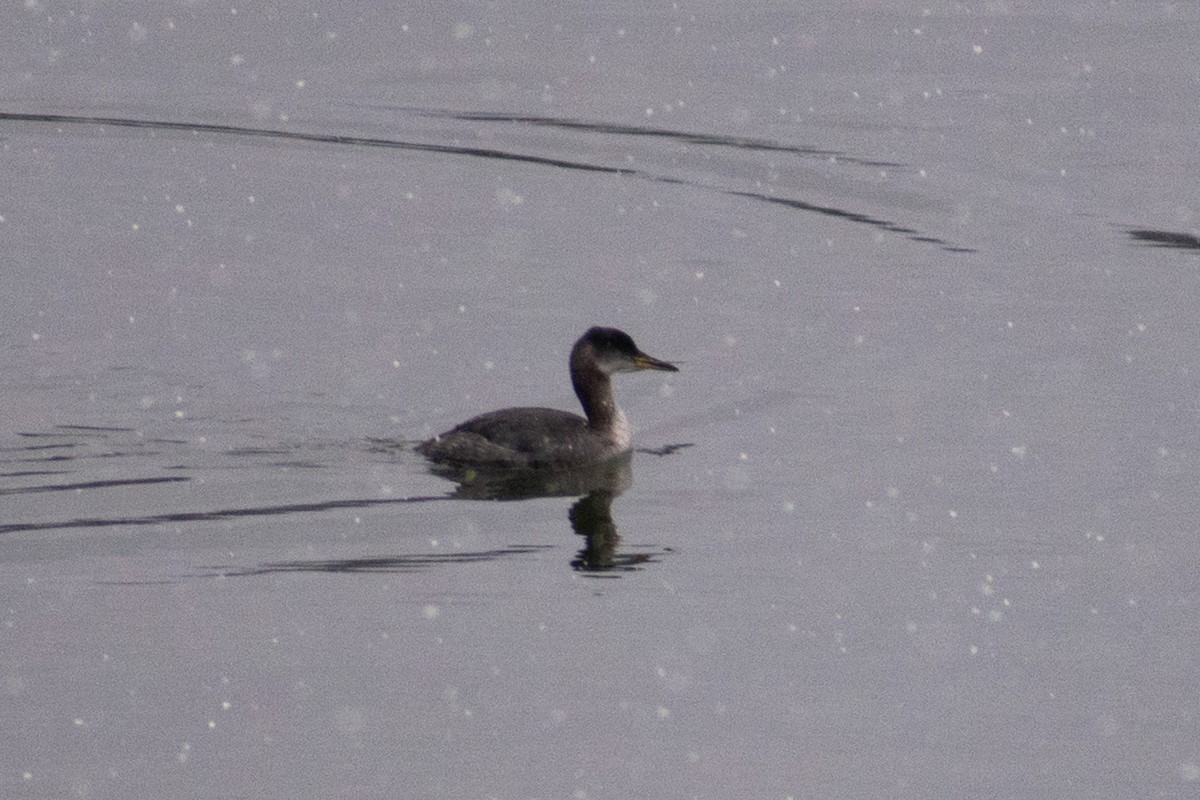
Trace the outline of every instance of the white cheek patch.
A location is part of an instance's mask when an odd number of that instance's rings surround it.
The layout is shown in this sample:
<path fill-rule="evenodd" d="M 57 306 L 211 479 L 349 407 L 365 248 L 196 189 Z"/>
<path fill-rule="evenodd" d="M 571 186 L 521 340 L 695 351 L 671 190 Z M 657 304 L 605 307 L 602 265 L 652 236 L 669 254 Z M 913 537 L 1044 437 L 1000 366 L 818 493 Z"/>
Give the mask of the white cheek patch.
<path fill-rule="evenodd" d="M 611 375 L 621 373 L 636 372 L 640 370 L 629 360 L 624 358 L 610 356 L 599 358 L 598 363 L 599 368 L 606 374 Z"/>

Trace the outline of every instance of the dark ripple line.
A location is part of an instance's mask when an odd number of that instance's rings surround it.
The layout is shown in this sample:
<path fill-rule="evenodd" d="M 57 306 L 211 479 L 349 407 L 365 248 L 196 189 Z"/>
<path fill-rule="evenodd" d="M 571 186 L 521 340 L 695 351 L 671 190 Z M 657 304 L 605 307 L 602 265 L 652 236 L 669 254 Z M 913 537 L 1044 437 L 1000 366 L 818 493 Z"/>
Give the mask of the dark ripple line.
<path fill-rule="evenodd" d="M 165 476 L 137 479 L 124 479 L 102 480 L 69 484 L 59 484 L 0 489 L 0 496 L 48 492 L 71 491 L 168 483 L 182 482 L 192 480 L 188 477 L 176 476 Z"/>
<path fill-rule="evenodd" d="M 806 157 L 833 158 L 840 162 L 860 166 L 895 169 L 906 167 L 902 163 L 849 156 L 841 151 L 782 144 L 772 140 L 726 135 L 698 133 L 671 129 L 596 122 L 574 119 L 563 119 L 534 115 L 512 115 L 483 112 L 441 112 L 413 109 L 415 113 L 434 118 L 445 118 L 468 122 L 473 121 L 511 123 L 623 136 L 671 139 L 682 143 L 766 152 L 776 152 Z"/>
<path fill-rule="evenodd" d="M 17 432 L 16 436 L 30 438 L 106 438 L 107 433 L 132 433 L 135 429 L 127 428 L 105 427 L 80 425 L 55 425 L 53 431 L 31 432 Z"/>
<path fill-rule="evenodd" d="M 162 120 L 143 120 L 126 118 L 77 115 L 0 112 L 0 121 L 17 121 L 72 125 L 106 125 L 116 127 L 184 132 L 199 132 L 325 144 L 396 149 L 513 161 L 582 171 L 621 175 L 640 176 L 640 171 L 631 168 L 612 167 L 562 159 L 518 153 L 492 148 L 445 145 L 372 137 L 311 133 L 211 123 L 190 123 Z"/>
<path fill-rule="evenodd" d="M 608 166 L 584 162 L 519 153 L 493 148 L 433 144 L 381 138 L 299 132 L 211 123 L 190 123 L 162 120 L 143 120 L 127 118 L 40 113 L 0 112 L 0 121 L 11 121 L 74 125 L 95 125 L 181 132 L 197 132 L 348 146 L 385 148 L 482 158 L 531 164 L 584 172 L 632 177 L 669 185 L 682 185 L 721 192 L 726 195 L 764 201 L 803 211 L 812 212 L 872 226 L 891 233 L 906 234 L 912 240 L 936 244 L 948 253 L 967 253 L 976 251 L 930 236 L 917 237 L 914 230 L 852 211 L 751 192 L 728 190 L 650 173 L 634 168 Z"/>
<path fill-rule="evenodd" d="M 0 447 L 0 452 L 25 452 L 40 451 L 56 449 L 69 449 L 81 446 L 76 443 L 56 443 L 54 444 L 32 445 L 20 447 Z M 32 434 L 17 433 L 18 436 L 32 436 Z"/>
<path fill-rule="evenodd" d="M 212 567 L 217 575 L 224 577 L 248 577 L 287 572 L 368 573 L 408 572 L 442 564 L 477 563 L 497 560 L 504 557 L 526 555 L 553 549 L 552 545 L 514 545 L 508 547 L 477 551 L 371 557 L 354 559 L 339 559 L 277 562 L 262 564 L 256 567 L 246 568 Z"/>
<path fill-rule="evenodd" d="M 971 248 L 953 245 L 945 239 L 921 234 L 914 229 L 880 218 L 831 206 L 825 206 L 794 199 L 774 196 L 755 192 L 725 190 L 726 194 L 774 204 L 867 225 L 892 233 L 906 235 L 910 240 L 922 243 L 934 244 L 949 252 L 966 253 L 978 252 Z"/>
<path fill-rule="evenodd" d="M 490 122 L 509 123 L 568 130 L 574 130 L 611 135 L 668 139 L 685 143 L 769 152 L 779 152 L 803 156 L 834 157 L 852 163 L 876 166 L 901 167 L 901 164 L 890 162 L 869 162 L 843 156 L 839 151 L 782 144 L 771 140 L 736 136 L 698 133 L 664 128 L 597 122 L 585 120 L 534 115 L 517 115 L 487 112 L 461 112 L 408 109 L 413 112 L 431 118 L 450 119 L 467 122 Z"/>
<path fill-rule="evenodd" d="M 41 456 L 12 457 L 0 459 L 0 463 L 10 464 L 47 463 L 52 462 L 56 463 L 88 460 L 93 459 L 142 458 L 161 454 L 156 451 L 115 451 L 102 453 L 84 454 L 64 454 Z M 10 450 L 5 452 L 15 452 Z"/>
<path fill-rule="evenodd" d="M 115 518 L 88 518 L 40 523 L 12 523 L 0 525 L 0 534 L 9 533 L 97 527 L 139 526 L 183 522 L 219 521 L 251 517 L 272 516 L 343 509 L 353 509 L 407 503 L 416 503 L 452 499 L 448 496 L 419 496 L 404 498 L 331 500 L 313 503 L 303 503 L 198 512 L 180 512 L 137 517 Z"/>
<path fill-rule="evenodd" d="M 1190 234 L 1156 229 L 1136 228 L 1130 228 L 1125 231 L 1136 243 L 1148 246 L 1172 249 L 1200 250 L 1200 237 Z"/>
<path fill-rule="evenodd" d="M 107 433 L 111 432 L 128 433 L 135 432 L 134 428 L 123 427 L 101 426 L 78 424 L 59 424 L 54 427 L 60 430 Z"/>

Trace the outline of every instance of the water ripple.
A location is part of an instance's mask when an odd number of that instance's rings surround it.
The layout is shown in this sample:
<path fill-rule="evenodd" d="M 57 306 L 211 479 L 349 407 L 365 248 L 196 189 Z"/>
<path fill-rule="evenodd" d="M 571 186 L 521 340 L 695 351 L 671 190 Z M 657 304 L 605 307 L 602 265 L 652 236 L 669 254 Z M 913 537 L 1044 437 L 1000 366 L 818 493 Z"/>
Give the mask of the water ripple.
<path fill-rule="evenodd" d="M 763 201 L 802 212 L 815 213 L 905 236 L 911 241 L 934 245 L 947 252 L 960 254 L 977 252 L 974 248 L 958 245 L 942 237 L 922 233 L 916 229 L 849 209 L 746 190 L 737 190 L 626 165 L 618 166 L 516 151 L 502 148 L 433 143 L 390 138 L 296 131 L 223 124 L 119 117 L 43 113 L 0 112 L 0 121 L 49 124 L 124 128 L 261 138 L 352 147 L 386 148 L 529 164 L 567 170 L 623 176 L 670 185 L 681 185 L 734 197 Z M 611 135 L 666 139 L 687 144 L 796 155 L 861 166 L 893 168 L 904 166 L 896 162 L 854 157 L 835 151 L 780 143 L 767 140 L 546 117 L 452 112 L 436 110 L 396 109 L 423 116 L 464 121 L 505 123 Z"/>
<path fill-rule="evenodd" d="M 1138 244 L 1154 247 L 1173 249 L 1195 250 L 1200 251 L 1200 237 L 1186 233 L 1144 228 L 1130 228 L 1125 232 Z"/>

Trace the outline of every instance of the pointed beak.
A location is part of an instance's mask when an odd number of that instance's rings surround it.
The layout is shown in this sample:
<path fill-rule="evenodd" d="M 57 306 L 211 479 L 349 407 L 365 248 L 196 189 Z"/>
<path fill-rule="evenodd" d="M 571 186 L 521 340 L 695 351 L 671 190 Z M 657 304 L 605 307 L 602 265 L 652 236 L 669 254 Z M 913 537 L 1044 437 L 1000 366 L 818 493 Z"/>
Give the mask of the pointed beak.
<path fill-rule="evenodd" d="M 668 362 L 657 359 L 646 354 L 640 352 L 635 355 L 633 360 L 636 367 L 641 370 L 654 370 L 674 372 L 678 372 L 678 367 Z"/>

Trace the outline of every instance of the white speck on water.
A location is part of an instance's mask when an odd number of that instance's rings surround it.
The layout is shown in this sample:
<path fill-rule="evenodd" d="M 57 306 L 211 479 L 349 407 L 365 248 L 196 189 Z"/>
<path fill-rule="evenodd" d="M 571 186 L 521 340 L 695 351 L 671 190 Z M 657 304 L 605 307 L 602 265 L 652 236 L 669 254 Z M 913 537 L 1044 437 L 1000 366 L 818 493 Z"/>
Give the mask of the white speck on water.
<path fill-rule="evenodd" d="M 509 187 L 504 187 L 496 191 L 495 196 L 498 203 L 505 206 L 515 206 L 523 204 L 525 198 Z"/>
<path fill-rule="evenodd" d="M 1010 452 L 1019 459 L 1023 459 L 1026 454 L 1026 445 L 1020 445 L 1012 447 Z"/>
<path fill-rule="evenodd" d="M 662 706 L 658 706 L 656 710 L 656 715 L 658 719 L 665 719 L 669 718 L 670 714 L 670 710 Z"/>
<path fill-rule="evenodd" d="M 981 45 L 975 44 L 972 48 L 974 54 L 978 55 L 982 53 L 983 49 Z"/>
<path fill-rule="evenodd" d="M 147 29 L 141 24 L 137 22 L 131 24 L 129 31 L 129 37 L 132 43 L 140 43 L 145 41 L 148 35 Z"/>
<path fill-rule="evenodd" d="M 1193 782 L 1200 781 L 1200 766 L 1195 762 L 1185 762 L 1180 764 L 1178 772 L 1181 780 L 1187 782 Z"/>
<path fill-rule="evenodd" d="M 245 60 L 244 56 L 239 54 L 232 54 L 229 59 L 230 64 L 234 66 L 239 66 L 244 64 Z"/>
<path fill-rule="evenodd" d="M 432 620 L 437 618 L 441 612 L 437 605 L 429 604 L 422 609 L 422 616 L 427 620 Z"/>
<path fill-rule="evenodd" d="M 466 22 L 459 22 L 454 26 L 453 33 L 453 37 L 458 40 L 463 40 L 471 38 L 474 36 L 475 30 L 474 26 Z"/>

